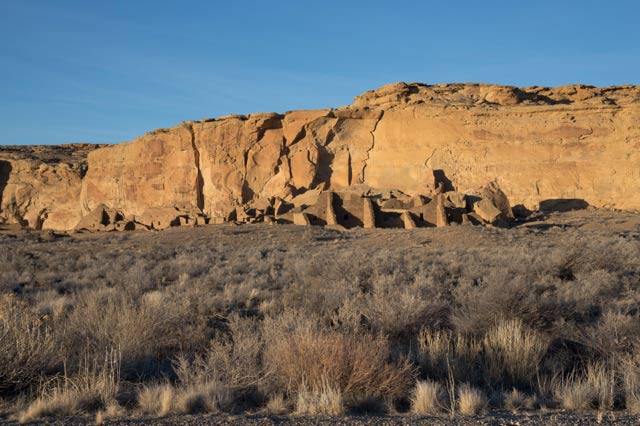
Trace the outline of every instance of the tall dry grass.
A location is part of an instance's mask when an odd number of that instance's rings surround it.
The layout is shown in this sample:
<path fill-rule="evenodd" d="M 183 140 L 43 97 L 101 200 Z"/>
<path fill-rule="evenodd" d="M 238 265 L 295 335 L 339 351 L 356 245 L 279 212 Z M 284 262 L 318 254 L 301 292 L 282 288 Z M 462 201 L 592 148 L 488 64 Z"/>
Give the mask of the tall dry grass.
<path fill-rule="evenodd" d="M 621 371 L 621 376 L 625 405 L 628 410 L 635 414 L 640 414 L 640 340 L 634 343 L 634 350 L 630 353 L 622 357 L 618 361 L 618 370 Z"/>
<path fill-rule="evenodd" d="M 21 423 L 27 422 L 45 417 L 68 416 L 79 414 L 90 413 L 107 408 L 111 410 L 118 405 L 116 398 L 120 388 L 120 355 L 117 351 L 113 350 L 104 354 L 104 359 L 100 362 L 94 358 L 85 357 L 78 371 L 72 376 L 65 376 L 46 385 L 41 392 L 40 396 L 31 403 L 18 417 Z"/>
<path fill-rule="evenodd" d="M 0 396 L 6 395 L 26 389 L 37 383 L 45 374 L 54 370 L 59 366 L 62 360 L 59 345 L 50 327 L 44 323 L 25 306 L 18 304 L 7 306 L 0 320 Z"/>
<path fill-rule="evenodd" d="M 488 330 L 482 341 L 484 370 L 490 383 L 503 385 L 504 387 L 521 386 L 527 387 L 531 386 L 539 368 L 541 362 L 548 349 L 547 339 L 542 334 L 523 325 L 521 320 L 500 321 L 493 327 Z"/>
<path fill-rule="evenodd" d="M 479 382 L 482 376 L 481 369 L 482 344 L 478 339 L 446 330 L 433 330 L 424 327 L 417 336 L 417 359 L 425 376 L 444 381 L 448 380 L 450 373 L 455 381 L 468 381 Z"/>

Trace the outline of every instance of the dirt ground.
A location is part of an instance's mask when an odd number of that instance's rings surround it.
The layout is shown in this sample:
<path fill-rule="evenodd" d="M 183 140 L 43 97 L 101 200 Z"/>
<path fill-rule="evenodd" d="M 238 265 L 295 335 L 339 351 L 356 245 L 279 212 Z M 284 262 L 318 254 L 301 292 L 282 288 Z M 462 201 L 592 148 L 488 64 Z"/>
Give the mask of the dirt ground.
<path fill-rule="evenodd" d="M 342 425 L 365 426 L 405 426 L 409 425 L 458 426 L 468 426 L 472 425 L 495 426 L 572 425 L 578 426 L 595 425 L 623 425 L 634 426 L 639 424 L 640 417 L 626 414 L 602 413 L 591 413 L 575 414 L 559 412 L 529 414 L 493 413 L 489 415 L 468 417 L 460 416 L 417 417 L 413 416 L 361 416 L 339 417 L 280 417 L 248 416 L 193 415 L 173 416 L 160 419 L 146 418 L 107 420 L 103 424 L 122 426 L 126 425 L 147 426 L 175 425 L 180 426 L 230 425 L 253 426 L 317 426 Z M 89 418 L 75 417 L 28 423 L 32 424 L 67 425 L 95 425 L 95 419 Z M 13 425 L 18 423 L 9 421 L 5 422 L 0 421 L 0 424 Z"/>

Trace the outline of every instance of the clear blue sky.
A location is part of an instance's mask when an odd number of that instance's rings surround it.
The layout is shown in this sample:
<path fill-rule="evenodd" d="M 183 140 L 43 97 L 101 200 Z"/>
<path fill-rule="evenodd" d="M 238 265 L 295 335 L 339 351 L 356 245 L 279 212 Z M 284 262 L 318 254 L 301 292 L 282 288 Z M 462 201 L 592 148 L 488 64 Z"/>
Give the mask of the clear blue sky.
<path fill-rule="evenodd" d="M 0 144 L 41 144 L 79 142 L 109 143 L 129 140 L 157 127 L 168 127 L 185 120 L 230 114 L 346 105 L 359 93 L 395 81 L 446 82 L 486 82 L 517 85 L 558 85 L 577 82 L 597 85 L 640 84 L 640 4 L 637 0 L 439 1 L 331 1 L 282 0 L 278 1 L 60 0 L 0 0 Z"/>

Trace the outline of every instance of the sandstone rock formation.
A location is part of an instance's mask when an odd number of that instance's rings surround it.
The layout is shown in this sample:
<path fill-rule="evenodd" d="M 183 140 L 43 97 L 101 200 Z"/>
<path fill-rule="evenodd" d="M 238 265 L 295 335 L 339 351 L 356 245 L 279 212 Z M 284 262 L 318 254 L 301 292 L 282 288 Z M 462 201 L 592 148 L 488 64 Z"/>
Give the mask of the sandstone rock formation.
<path fill-rule="evenodd" d="M 141 226 L 156 227 L 150 211 L 164 212 L 160 223 L 199 222 L 249 221 L 282 216 L 306 205 L 326 213 L 328 202 L 318 202 L 318 194 L 335 191 L 334 213 L 338 223 L 363 226 L 362 219 L 349 218 L 349 211 L 364 211 L 367 203 L 360 197 L 368 191 L 378 194 L 400 193 L 403 197 L 385 196 L 379 211 L 397 209 L 444 224 L 443 209 L 420 200 L 442 193 L 445 209 L 458 209 L 460 222 L 510 220 L 513 214 L 505 208 L 504 200 L 531 210 L 558 200 L 574 200 L 597 207 L 640 209 L 640 99 L 640 88 L 633 86 L 600 88 L 578 85 L 550 88 L 540 87 L 520 88 L 480 84 L 447 84 L 433 85 L 396 83 L 358 96 L 352 105 L 336 109 L 255 114 L 187 122 L 173 128 L 157 130 L 134 141 L 97 149 L 79 148 L 88 160 L 50 162 L 21 158 L 0 149 L 0 218 L 46 228 L 71 229 L 102 204 Z M 406 215 L 398 223 L 411 223 Z M 305 210 L 311 224 L 314 214 Z M 488 181 L 494 184 L 478 192 Z M 348 207 L 341 217 L 342 202 Z"/>
<path fill-rule="evenodd" d="M 100 148 L 101 145 L 79 144 L 56 146 L 35 146 L 31 147 L 17 146 L 0 147 L 0 222 L 17 223 L 34 228 L 45 229 L 69 230 L 74 228 L 86 213 L 80 203 L 80 193 L 82 180 L 87 170 L 86 156 L 90 151 Z"/>

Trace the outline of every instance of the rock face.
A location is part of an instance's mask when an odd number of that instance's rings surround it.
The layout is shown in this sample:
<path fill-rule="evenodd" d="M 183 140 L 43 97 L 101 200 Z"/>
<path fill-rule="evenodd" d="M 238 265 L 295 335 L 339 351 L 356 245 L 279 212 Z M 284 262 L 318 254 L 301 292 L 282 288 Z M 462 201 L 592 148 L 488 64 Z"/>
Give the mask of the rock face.
<path fill-rule="evenodd" d="M 80 193 L 82 180 L 87 168 L 86 157 L 89 152 L 100 147 L 99 145 L 79 144 L 70 145 L 22 147 L 24 146 L 9 146 L 0 148 L 0 222 L 17 223 L 37 229 L 53 229 L 66 230 L 73 229 L 83 216 L 84 212 L 80 203 Z"/>
<path fill-rule="evenodd" d="M 640 209 L 640 88 L 633 86 L 598 88 L 576 85 L 553 88 L 535 87 L 523 88 L 478 84 L 451 84 L 433 85 L 396 83 L 358 96 L 352 105 L 336 109 L 255 114 L 187 122 L 170 129 L 157 130 L 130 142 L 89 151 L 86 167 L 83 161 L 50 163 L 34 160 L 8 159 L 4 149 L 0 150 L 0 215 L 5 221 L 22 220 L 48 228 L 70 229 L 101 204 L 149 227 L 144 218 L 149 209 L 176 209 L 188 217 L 206 216 L 210 222 L 220 223 L 250 213 L 263 214 L 311 189 L 340 191 L 357 187 L 399 191 L 411 198 L 436 192 L 470 194 L 494 180 L 501 193 L 485 188 L 485 197 L 506 217 L 501 200 L 507 197 L 511 204 L 533 209 L 559 200 L 620 209 Z"/>

